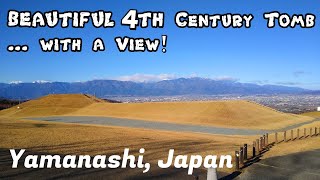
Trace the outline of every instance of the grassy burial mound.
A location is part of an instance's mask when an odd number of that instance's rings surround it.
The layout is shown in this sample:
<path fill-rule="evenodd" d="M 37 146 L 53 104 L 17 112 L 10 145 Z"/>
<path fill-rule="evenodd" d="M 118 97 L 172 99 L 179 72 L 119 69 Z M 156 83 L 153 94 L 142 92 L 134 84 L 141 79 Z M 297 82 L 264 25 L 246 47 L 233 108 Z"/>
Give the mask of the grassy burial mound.
<path fill-rule="evenodd" d="M 283 113 L 267 107 L 251 102 L 241 100 L 237 101 L 209 101 L 187 102 L 173 102 L 139 103 L 110 103 L 89 95 L 77 94 L 62 94 L 60 95 L 50 95 L 34 100 L 29 101 L 5 110 L 0 111 L 0 116 L 15 117 L 55 116 L 59 115 L 74 116 L 100 116 L 120 118 L 133 119 L 152 121 L 186 124 L 213 126 L 234 128 L 257 129 L 276 129 L 303 122 L 314 119 L 312 117 L 302 116 L 291 114 Z"/>
<path fill-rule="evenodd" d="M 102 103 L 95 103 L 79 110 L 68 114 L 69 115 L 82 116 L 101 116 L 123 118 L 165 122 L 188 124 L 204 125 L 224 127 L 234 128 L 265 129 L 276 129 L 303 122 L 314 119 L 314 118 L 283 113 L 267 107 L 254 103 L 246 101 L 209 101 L 207 102 L 168 102 L 146 103 L 125 103 L 120 104 Z"/>
<path fill-rule="evenodd" d="M 73 112 L 94 103 L 100 103 L 105 102 L 102 100 L 89 95 L 79 94 L 60 94 L 58 95 L 50 95 L 42 97 L 38 99 L 32 100 L 2 111 L 0 111 L 0 116 L 26 117 L 35 116 L 42 116 L 61 115 Z"/>
<path fill-rule="evenodd" d="M 320 112 L 318 111 L 313 111 L 315 112 L 310 112 L 304 113 L 301 115 L 308 116 L 316 118 L 320 118 Z"/>

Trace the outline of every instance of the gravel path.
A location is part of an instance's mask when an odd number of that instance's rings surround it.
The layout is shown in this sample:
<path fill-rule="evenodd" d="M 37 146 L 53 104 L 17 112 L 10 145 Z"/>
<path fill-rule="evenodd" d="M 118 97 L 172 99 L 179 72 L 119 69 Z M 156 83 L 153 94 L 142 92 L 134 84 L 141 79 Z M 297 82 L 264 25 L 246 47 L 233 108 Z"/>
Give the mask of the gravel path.
<path fill-rule="evenodd" d="M 99 117 L 73 116 L 60 116 L 58 117 L 41 117 L 29 118 L 27 119 L 47 121 L 62 122 L 70 123 L 91 124 L 117 126 L 127 127 L 140 128 L 160 130 L 175 131 L 179 131 L 205 133 L 213 134 L 230 135 L 259 135 L 267 133 L 271 133 L 277 131 L 283 131 L 295 128 L 305 124 L 311 123 L 315 121 L 319 121 L 319 118 L 312 121 L 301 123 L 284 128 L 275 130 L 251 130 L 241 129 L 225 128 L 209 126 L 194 125 L 172 124 L 174 123 L 159 122 L 140 120 L 125 119 L 121 118 Z"/>

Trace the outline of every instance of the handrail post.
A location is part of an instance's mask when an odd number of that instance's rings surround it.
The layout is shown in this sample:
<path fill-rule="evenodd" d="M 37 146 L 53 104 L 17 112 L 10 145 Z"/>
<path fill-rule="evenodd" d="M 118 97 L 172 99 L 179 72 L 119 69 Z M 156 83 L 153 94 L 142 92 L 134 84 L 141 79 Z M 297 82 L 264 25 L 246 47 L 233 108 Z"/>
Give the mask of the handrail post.
<path fill-rule="evenodd" d="M 252 154 L 253 159 L 256 155 L 256 143 L 257 142 L 253 141 Z"/>
<path fill-rule="evenodd" d="M 239 159 L 239 155 L 240 157 L 239 151 L 235 151 L 235 162 L 236 162 L 235 166 L 235 170 L 238 171 L 240 170 Z"/>
<path fill-rule="evenodd" d="M 244 155 L 243 148 L 244 147 L 240 147 L 240 164 L 243 165 L 244 163 L 244 159 L 243 161 L 244 158 L 243 153 Z"/>
<path fill-rule="evenodd" d="M 247 144 L 244 144 L 244 158 L 243 156 L 244 160 L 247 160 L 247 146 L 248 148 Z"/>
<path fill-rule="evenodd" d="M 270 145 L 269 144 L 268 139 L 268 135 L 270 134 L 266 133 L 266 146 Z"/>

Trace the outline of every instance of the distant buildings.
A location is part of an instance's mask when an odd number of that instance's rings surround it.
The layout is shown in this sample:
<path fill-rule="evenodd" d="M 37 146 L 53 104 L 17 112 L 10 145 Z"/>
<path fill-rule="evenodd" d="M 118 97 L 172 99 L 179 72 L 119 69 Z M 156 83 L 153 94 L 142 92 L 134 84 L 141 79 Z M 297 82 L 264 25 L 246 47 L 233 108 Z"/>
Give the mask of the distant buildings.
<path fill-rule="evenodd" d="M 320 100 L 320 95 L 262 95 L 264 94 L 258 95 L 235 95 L 229 94 L 231 95 L 225 94 L 227 95 L 191 95 L 169 96 L 139 96 L 141 97 L 135 96 L 108 96 L 102 97 L 106 99 L 111 99 L 123 102 L 131 103 L 132 102 L 161 102 L 190 101 L 203 101 L 226 100 L 247 100 L 255 102 L 275 109 L 283 112 L 290 113 L 300 114 L 306 112 L 316 111 L 320 112 L 320 108 L 319 104 Z"/>

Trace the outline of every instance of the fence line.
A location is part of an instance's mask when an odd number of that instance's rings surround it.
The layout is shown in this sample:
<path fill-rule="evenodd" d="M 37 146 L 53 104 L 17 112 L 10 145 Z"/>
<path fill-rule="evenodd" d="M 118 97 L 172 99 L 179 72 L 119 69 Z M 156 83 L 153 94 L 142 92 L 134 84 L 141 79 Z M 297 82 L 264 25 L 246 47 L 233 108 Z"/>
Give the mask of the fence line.
<path fill-rule="evenodd" d="M 252 161 L 252 160 L 258 157 L 259 157 L 270 148 L 275 145 L 284 142 L 288 142 L 303 139 L 305 139 L 309 137 L 315 137 L 320 135 L 320 127 L 313 127 L 315 128 L 310 128 L 309 133 L 307 136 L 306 129 L 305 127 L 304 130 L 304 135 L 300 137 L 300 128 L 296 129 L 296 137 L 294 134 L 294 129 L 290 130 L 290 139 L 287 138 L 287 131 L 283 131 L 283 140 L 281 140 L 278 136 L 280 132 L 275 132 L 274 135 L 274 139 L 275 140 L 270 143 L 269 142 L 269 135 L 271 135 L 267 133 L 263 135 L 255 141 L 253 141 L 252 146 L 252 154 L 249 159 L 248 150 L 248 146 L 249 145 L 245 144 L 241 147 L 240 146 L 240 151 L 235 151 L 236 157 L 238 153 L 241 161 L 237 161 L 237 156 L 235 163 L 236 163 L 235 167 L 235 171 L 240 171 L 238 170 L 242 169 L 248 165 L 247 163 L 253 162 Z M 245 157 L 242 159 L 240 158 Z"/>
<path fill-rule="evenodd" d="M 303 136 L 300 136 L 300 128 L 296 129 L 296 136 L 294 136 L 294 129 L 290 130 L 290 139 L 287 139 L 287 131 L 283 131 L 283 140 L 280 140 L 279 134 L 282 132 L 275 132 L 274 135 L 274 141 L 270 143 L 269 134 L 268 133 L 264 134 L 254 141 L 253 140 L 252 147 L 251 156 L 249 156 L 248 150 L 250 146 L 247 145 L 249 144 L 245 144 L 235 151 L 235 165 L 234 169 L 236 173 L 237 172 L 251 164 L 253 164 L 255 159 L 260 157 L 264 153 L 273 146 L 274 146 L 283 142 L 283 143 L 291 141 L 307 139 L 309 137 L 315 137 L 320 135 L 320 127 L 309 128 L 309 133 L 307 136 L 307 130 L 305 127 L 303 130 Z M 218 179 L 216 169 L 210 169 L 209 167 L 207 174 L 207 180 L 214 180 Z"/>

